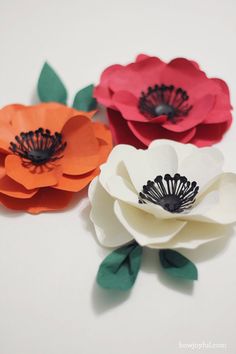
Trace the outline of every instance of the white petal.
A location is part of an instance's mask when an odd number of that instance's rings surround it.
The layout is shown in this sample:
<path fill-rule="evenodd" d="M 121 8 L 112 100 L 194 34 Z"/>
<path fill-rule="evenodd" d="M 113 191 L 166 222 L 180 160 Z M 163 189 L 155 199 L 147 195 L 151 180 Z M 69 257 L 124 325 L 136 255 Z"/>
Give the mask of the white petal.
<path fill-rule="evenodd" d="M 182 175 L 188 177 L 186 178 L 191 182 L 195 180 L 200 188 L 199 196 L 204 187 L 212 180 L 217 176 L 222 173 L 222 168 L 224 160 L 222 155 L 220 151 L 214 148 L 202 148 L 194 151 L 182 161 L 179 165 L 178 172 Z"/>
<path fill-rule="evenodd" d="M 236 174 L 230 173 L 225 173 L 219 178 L 211 188 L 211 190 L 215 190 L 218 191 L 219 196 L 218 202 L 210 209 L 205 213 L 205 217 L 213 222 L 224 224 L 228 224 L 236 222 Z"/>
<path fill-rule="evenodd" d="M 185 213 L 185 212 L 179 214 L 175 217 L 188 221 L 191 220 L 203 221 L 209 221 L 205 216 L 208 211 L 219 201 L 219 195 L 218 191 L 211 191 L 208 193 L 204 194 L 191 210 Z"/>
<path fill-rule="evenodd" d="M 170 240 L 183 228 L 186 223 L 182 221 L 158 219 L 153 216 L 127 204 L 120 201 L 116 201 L 114 206 L 114 210 L 117 217 L 123 225 L 127 230 L 141 246 L 145 246 L 149 245 L 153 243 L 164 243 Z"/>
<path fill-rule="evenodd" d="M 110 195 L 111 195 L 115 198 L 119 199 L 125 202 L 127 202 L 131 204 L 138 204 L 138 194 L 131 183 L 125 179 L 120 176 L 115 175 L 115 176 L 110 177 L 110 178 L 106 183 Z"/>
<path fill-rule="evenodd" d="M 179 163 L 185 158 L 189 155 L 194 151 L 198 150 L 198 149 L 195 145 L 191 144 L 185 144 L 171 140 L 163 139 L 159 139 L 151 142 L 150 146 L 149 144 L 149 149 L 156 148 L 158 148 L 163 145 L 172 146 L 170 147 L 174 148 L 177 154 L 178 159 Z"/>
<path fill-rule="evenodd" d="M 109 180 L 111 176 L 118 175 L 119 175 L 125 178 L 126 180 L 130 180 L 129 176 L 123 162 L 125 156 L 129 155 L 129 154 L 134 152 L 137 150 L 133 147 L 128 145 L 124 145 L 120 144 L 120 145 L 115 146 L 110 154 L 106 163 L 101 166 L 101 172 L 99 178 L 100 182 L 107 191 L 107 180 Z"/>
<path fill-rule="evenodd" d="M 143 185 L 145 185 L 148 180 L 154 180 L 155 177 L 159 175 L 171 174 L 172 175 L 177 172 L 178 164 L 177 156 L 175 150 L 170 146 L 165 145 L 159 147 L 146 150 L 136 150 L 131 154 L 127 154 L 124 159 L 125 164 L 131 180 L 138 193 L 142 190 Z"/>
<path fill-rule="evenodd" d="M 160 206 L 155 204 L 150 203 L 146 204 L 141 204 L 138 202 L 139 198 L 137 191 L 134 188 L 132 184 L 123 178 L 119 176 L 113 176 L 107 181 L 107 185 L 109 192 L 110 196 L 111 195 L 115 198 L 127 203 L 148 213 L 150 213 L 158 218 L 175 218 L 175 214 L 169 212 L 165 210 Z"/>
<path fill-rule="evenodd" d="M 175 214 L 178 219 L 189 221 L 191 220 L 209 223 L 215 223 L 224 225 L 229 224 L 236 222 L 236 209 L 235 205 L 236 197 L 236 174 L 230 173 L 226 173 L 219 176 L 202 195 L 196 206 L 187 213 Z"/>
<path fill-rule="evenodd" d="M 153 248 L 162 249 L 167 248 L 172 249 L 183 248 L 190 249 L 194 249 L 198 247 L 203 244 L 216 240 L 223 237 L 228 237 L 232 235 L 232 227 L 228 226 L 208 223 L 193 222 L 189 222 L 171 241 L 164 243 L 166 244 L 160 243 L 153 244 L 149 247 Z"/>
<path fill-rule="evenodd" d="M 92 206 L 90 217 L 94 225 L 97 237 L 99 241 L 103 246 L 108 247 L 117 247 L 127 243 L 133 239 L 133 238 L 122 225 L 117 218 L 113 211 L 114 207 L 114 200 L 104 189 L 99 182 L 98 178 L 95 178 L 91 183 L 89 189 L 89 198 L 91 202 Z"/>

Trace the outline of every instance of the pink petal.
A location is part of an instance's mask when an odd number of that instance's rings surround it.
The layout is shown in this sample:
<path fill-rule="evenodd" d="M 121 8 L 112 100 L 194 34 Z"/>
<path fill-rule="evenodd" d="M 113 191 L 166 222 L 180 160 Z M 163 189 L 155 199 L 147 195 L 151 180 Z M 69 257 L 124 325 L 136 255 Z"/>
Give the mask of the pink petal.
<path fill-rule="evenodd" d="M 117 111 L 108 108 L 107 113 L 110 125 L 110 128 L 113 138 L 115 144 L 128 144 L 133 146 L 137 148 L 145 148 L 145 145 L 135 137 L 135 136 L 131 131 L 128 126 L 127 122 L 123 119 L 122 115 Z"/>
<path fill-rule="evenodd" d="M 202 123 L 212 108 L 214 104 L 215 98 L 211 95 L 207 95 L 196 102 L 186 117 L 180 117 L 179 121 L 178 118 L 176 123 L 169 121 L 163 124 L 163 127 L 171 131 L 176 132 L 182 132 L 190 129 Z"/>
<path fill-rule="evenodd" d="M 136 137 L 138 139 L 144 144 L 147 146 L 154 140 L 157 139 L 167 139 L 179 141 L 183 143 L 187 143 L 188 142 L 194 137 L 196 130 L 196 128 L 191 129 L 188 131 L 178 133 L 166 130 L 159 124 L 153 124 L 138 122 L 130 121 L 129 120 L 128 125 L 132 132 Z"/>

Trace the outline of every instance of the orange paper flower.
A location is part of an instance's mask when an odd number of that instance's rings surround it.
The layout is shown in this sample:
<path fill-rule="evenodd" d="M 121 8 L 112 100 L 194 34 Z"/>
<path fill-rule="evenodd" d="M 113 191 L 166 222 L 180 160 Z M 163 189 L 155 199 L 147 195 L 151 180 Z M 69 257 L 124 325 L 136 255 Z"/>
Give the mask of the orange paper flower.
<path fill-rule="evenodd" d="M 20 210 L 25 210 L 35 215 L 43 211 L 57 210 L 65 208 L 70 201 L 74 193 L 83 189 L 100 172 L 99 167 L 106 159 L 112 147 L 110 131 L 104 124 L 90 121 L 93 113 L 82 112 L 57 103 L 44 103 L 33 106 L 13 105 L 7 106 L 0 110 L 0 203 L 11 209 Z"/>

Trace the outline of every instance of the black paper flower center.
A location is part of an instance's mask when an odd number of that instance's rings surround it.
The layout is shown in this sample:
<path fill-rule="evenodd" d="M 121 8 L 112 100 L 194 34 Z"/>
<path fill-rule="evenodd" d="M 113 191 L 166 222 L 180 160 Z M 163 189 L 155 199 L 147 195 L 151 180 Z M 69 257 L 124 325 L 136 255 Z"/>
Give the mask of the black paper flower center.
<path fill-rule="evenodd" d="M 195 198 L 199 190 L 196 181 L 191 182 L 184 176 L 180 176 L 179 174 L 175 174 L 172 178 L 168 173 L 164 177 L 158 176 L 152 181 L 148 181 L 146 185 L 143 186 L 143 190 L 139 194 L 139 203 L 144 204 L 148 203 L 148 202 L 159 205 L 164 209 L 170 212 L 175 213 L 180 213 L 191 208 L 195 202 Z"/>
<path fill-rule="evenodd" d="M 139 111 L 148 118 L 154 118 L 162 115 L 166 115 L 170 121 L 175 122 L 175 118 L 187 116 L 189 112 L 192 108 L 188 101 L 189 97 L 186 91 L 181 88 L 176 88 L 173 85 L 167 86 L 163 84 L 161 85 L 156 85 L 152 87 L 148 87 L 147 91 L 141 93 L 138 104 Z"/>
<path fill-rule="evenodd" d="M 63 157 L 60 155 L 64 150 L 67 143 L 62 141 L 62 135 L 57 132 L 53 134 L 47 129 L 40 128 L 34 131 L 24 132 L 20 133 L 20 135 L 15 137 L 15 142 L 11 142 L 9 149 L 15 154 L 19 156 L 23 159 L 29 160 L 32 164 L 37 165 L 42 165 L 48 162 L 53 162 Z"/>

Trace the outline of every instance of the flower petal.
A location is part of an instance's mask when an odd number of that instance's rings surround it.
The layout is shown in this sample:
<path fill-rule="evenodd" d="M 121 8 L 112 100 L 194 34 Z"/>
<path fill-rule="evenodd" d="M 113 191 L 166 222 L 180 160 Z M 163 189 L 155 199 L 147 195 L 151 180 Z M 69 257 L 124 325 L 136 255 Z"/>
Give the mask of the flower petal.
<path fill-rule="evenodd" d="M 115 144 L 129 144 L 137 148 L 145 148 L 145 144 L 138 139 L 132 132 L 129 127 L 126 121 L 119 112 L 114 110 L 108 109 L 107 112 L 110 125 L 110 128 L 114 141 Z"/>
<path fill-rule="evenodd" d="M 96 169 L 86 174 L 82 175 L 75 176 L 71 175 L 67 175 L 63 174 L 60 178 L 58 182 L 53 188 L 72 192 L 78 192 L 87 186 L 93 178 L 97 176 L 100 172 L 99 168 Z"/>
<path fill-rule="evenodd" d="M 123 161 L 124 160 L 124 156 L 130 154 L 134 151 L 135 151 L 135 148 L 129 145 L 120 145 L 122 144 L 115 146 L 112 151 L 108 158 L 107 162 L 101 166 L 101 173 L 99 177 L 100 182 L 105 189 L 109 192 L 108 186 L 107 183 L 109 179 L 113 176 L 120 176 L 131 183 L 132 183 L 129 176 L 126 168 Z"/>
<path fill-rule="evenodd" d="M 218 124 L 226 122 L 231 122 L 232 120 L 232 115 L 229 110 L 223 109 L 214 109 L 210 112 L 209 113 L 204 121 L 204 124 Z"/>
<path fill-rule="evenodd" d="M 122 224 L 127 230 L 141 246 L 149 246 L 149 244 L 166 242 L 170 240 L 187 224 L 183 221 L 171 219 L 169 220 L 158 219 L 153 216 L 127 204 L 120 201 L 116 201 L 114 206 L 114 210 L 117 217 Z"/>
<path fill-rule="evenodd" d="M 147 90 L 148 86 L 151 86 L 159 82 L 162 69 L 166 64 L 162 62 L 159 58 L 153 57 L 146 58 L 147 59 L 132 63 L 120 69 L 117 75 L 112 76 L 109 82 L 109 86 L 113 92 L 125 90 L 134 93 L 138 98 L 143 90 Z"/>
<path fill-rule="evenodd" d="M 62 133 L 63 137 L 67 144 L 66 148 L 64 151 L 64 155 L 61 161 L 63 169 L 63 173 L 71 175 L 78 175 L 86 173 L 98 167 L 100 158 L 99 153 L 99 144 L 95 136 L 92 125 L 91 120 L 84 116 L 77 116 L 72 118 L 67 122 L 63 128 Z"/>
<path fill-rule="evenodd" d="M 37 130 L 40 127 L 51 130 L 53 132 L 60 132 L 62 128 L 66 122 L 69 118 L 79 114 L 79 112 L 73 109 L 58 103 L 42 103 L 37 105 L 31 106 L 25 106 L 24 109 L 18 110 L 12 117 L 12 125 L 17 135 L 21 132 L 25 132 Z"/>
<path fill-rule="evenodd" d="M 15 155 L 8 155 L 5 160 L 5 164 L 6 174 L 11 178 L 22 185 L 27 189 L 31 190 L 31 189 L 56 185 L 58 181 L 61 174 L 61 167 L 55 162 L 49 165 L 37 166 L 30 165 L 25 167 L 21 158 Z"/>
<path fill-rule="evenodd" d="M 122 70 L 123 66 L 119 64 L 115 64 L 110 66 L 104 70 L 101 76 L 101 82 L 102 86 L 110 85 L 109 84 L 109 82 L 113 74 L 117 73 L 121 68 Z"/>
<path fill-rule="evenodd" d="M 19 184 L 6 175 L 1 178 L 0 179 L 0 193 L 11 197 L 23 199 L 31 198 L 33 196 L 37 193 L 38 189 L 35 189 L 29 190 L 25 188 L 20 184 Z"/>
<path fill-rule="evenodd" d="M 189 181 L 196 181 L 200 189 L 200 193 L 203 188 L 212 180 L 217 176 L 222 173 L 222 169 L 224 161 L 223 155 L 218 149 L 214 148 L 209 148 L 205 147 L 207 148 L 198 149 L 193 152 L 182 161 L 179 165 L 178 171 L 181 175 L 186 176 Z"/>
<path fill-rule="evenodd" d="M 177 87 L 183 87 L 181 88 L 187 91 L 195 86 L 199 83 L 203 82 L 208 80 L 204 72 L 199 70 L 191 61 L 184 58 L 177 58 L 172 60 L 166 65 L 161 74 L 161 82 L 163 82 L 167 85 L 174 85 Z"/>
<path fill-rule="evenodd" d="M 184 144 L 176 141 L 165 139 L 161 139 L 156 140 L 153 140 L 151 144 L 149 145 L 149 149 L 153 148 L 157 148 L 161 146 L 166 145 L 170 146 L 174 148 L 177 154 L 179 163 L 185 158 L 193 152 L 198 150 L 197 149 L 196 146 L 192 144 Z"/>
<path fill-rule="evenodd" d="M 93 122 L 92 125 L 93 130 L 96 137 L 105 141 L 109 144 L 111 145 L 112 143 L 112 139 L 110 130 L 107 125 L 103 124 L 105 123 L 97 122 Z"/>
<path fill-rule="evenodd" d="M 127 243 L 133 239 L 133 238 L 121 224 L 116 217 L 113 210 L 114 200 L 109 195 L 103 188 L 99 182 L 97 177 L 95 178 L 90 185 L 89 190 L 89 198 L 92 204 L 92 209 L 90 215 L 90 217 L 94 225 L 98 240 L 103 246 L 108 247 L 117 247 Z"/>
<path fill-rule="evenodd" d="M 24 199 L 14 198 L 4 195 L 0 193 L 0 202 L 6 207 L 10 209 L 21 211 L 26 211 L 32 214 L 37 214 L 46 211 L 54 211 L 64 209 L 70 202 L 74 194 L 70 192 L 62 191 L 49 188 L 41 188 L 32 198 Z"/>
<path fill-rule="evenodd" d="M 175 132 L 168 130 L 164 129 L 161 124 L 154 124 L 139 122 L 132 121 L 128 121 L 128 126 L 134 135 L 138 139 L 144 144 L 147 146 L 154 140 L 157 139 L 168 139 L 175 140 L 179 141 L 183 143 L 187 143 L 194 138 L 196 130 L 196 128 L 193 128 L 187 131 L 181 132 Z"/>
<path fill-rule="evenodd" d="M 106 189 L 112 197 L 113 197 L 137 208 L 143 211 L 151 214 L 158 218 L 163 218 L 167 219 L 176 218 L 176 214 L 168 212 L 169 211 L 164 210 L 161 206 L 150 203 L 151 204 L 141 204 L 138 202 L 139 198 L 137 191 L 135 191 L 133 185 L 128 181 L 120 176 L 113 176 L 106 182 Z"/>
<path fill-rule="evenodd" d="M 0 150 L 2 150 L 7 153 L 9 150 L 10 142 L 15 140 L 15 133 L 10 124 L 5 122 L 0 122 Z"/>
<path fill-rule="evenodd" d="M 138 106 L 138 98 L 136 97 L 131 93 L 127 91 L 119 91 L 113 94 L 112 101 L 117 110 L 119 110 L 124 118 L 128 120 L 132 120 L 140 122 L 150 122 L 150 120 L 145 117 L 142 113 L 140 113 Z"/>
<path fill-rule="evenodd" d="M 6 106 L 1 109 L 0 110 L 0 122 L 4 122 L 9 124 L 11 122 L 12 118 L 16 111 L 20 110 L 25 108 L 25 106 L 20 104 L 11 104 Z"/>
<path fill-rule="evenodd" d="M 193 108 L 192 108 L 187 116 L 182 118 L 175 123 L 171 122 L 172 121 L 167 121 L 163 124 L 163 128 L 175 132 L 181 132 L 186 131 L 202 123 L 207 116 L 210 111 L 212 110 L 215 100 L 214 96 L 210 95 L 206 95 L 200 99 L 196 102 L 194 102 Z"/>
<path fill-rule="evenodd" d="M 107 87 L 104 87 L 100 85 L 96 87 L 95 86 L 94 92 L 94 96 L 100 104 L 101 104 L 106 107 L 115 108 L 113 103 L 112 100 L 112 94 L 111 90 Z"/>
<path fill-rule="evenodd" d="M 197 127 L 197 130 L 195 135 L 191 141 L 192 144 L 194 144 L 199 147 L 210 146 L 217 143 L 222 140 L 223 134 L 227 131 L 230 126 L 232 122 L 232 117 L 230 114 L 230 118 L 227 122 L 218 124 L 203 124 Z"/>
<path fill-rule="evenodd" d="M 189 249 L 194 249 L 202 245 L 207 243 L 221 238 L 230 236 L 232 233 L 232 228 L 228 227 L 229 226 L 208 223 L 194 222 L 188 222 L 184 228 L 173 238 L 169 242 L 152 244 L 150 247 L 152 248 L 163 249 L 167 248 L 172 249 L 182 248 Z"/>
<path fill-rule="evenodd" d="M 154 180 L 156 176 L 161 175 L 170 174 L 172 175 L 176 173 L 178 168 L 178 162 L 176 153 L 174 149 L 170 146 L 165 145 L 160 147 L 146 150 L 137 150 L 131 153 L 124 156 L 124 162 L 132 182 L 137 192 L 141 192 L 142 188 L 147 182 L 149 180 Z"/>
<path fill-rule="evenodd" d="M 230 224 L 236 222 L 236 210 L 235 206 L 236 196 L 236 174 L 230 173 L 225 173 L 217 179 L 215 183 L 210 187 L 210 191 L 216 191 L 219 193 L 219 197 L 218 202 L 213 205 L 212 208 L 208 209 L 204 214 L 205 218 L 211 222 L 214 222 L 220 224 Z"/>
<path fill-rule="evenodd" d="M 105 124 L 98 122 L 93 122 L 92 126 L 99 145 L 99 165 L 105 162 L 112 148 L 112 138 L 111 133 L 109 129 Z"/>
<path fill-rule="evenodd" d="M 137 56 L 135 60 L 137 62 L 144 60 L 150 57 L 149 55 L 144 54 L 141 54 L 137 55 Z"/>

